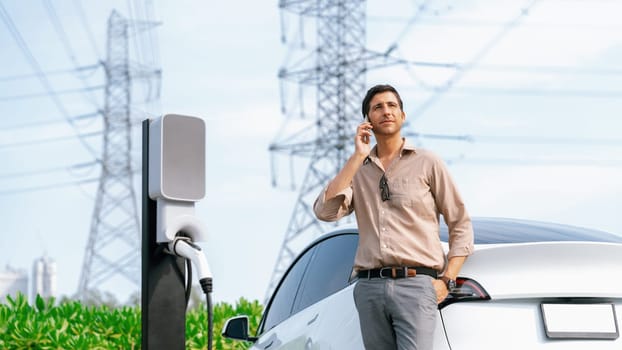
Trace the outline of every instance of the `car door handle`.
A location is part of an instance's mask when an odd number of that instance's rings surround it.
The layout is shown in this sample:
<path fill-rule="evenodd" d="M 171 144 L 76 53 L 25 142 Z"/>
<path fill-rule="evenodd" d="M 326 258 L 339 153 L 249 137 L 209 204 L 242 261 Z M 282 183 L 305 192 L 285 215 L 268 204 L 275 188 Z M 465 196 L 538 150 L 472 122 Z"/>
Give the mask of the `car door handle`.
<path fill-rule="evenodd" d="M 315 315 L 312 319 L 307 322 L 307 325 L 311 325 L 312 323 L 316 321 L 319 315 L 320 314 L 315 314 Z"/>
<path fill-rule="evenodd" d="M 276 334 L 272 333 L 266 340 L 261 341 L 261 343 L 256 343 L 256 347 L 258 348 L 265 349 L 263 350 L 268 349 L 274 346 L 278 348 L 281 344 L 281 342 Z"/>

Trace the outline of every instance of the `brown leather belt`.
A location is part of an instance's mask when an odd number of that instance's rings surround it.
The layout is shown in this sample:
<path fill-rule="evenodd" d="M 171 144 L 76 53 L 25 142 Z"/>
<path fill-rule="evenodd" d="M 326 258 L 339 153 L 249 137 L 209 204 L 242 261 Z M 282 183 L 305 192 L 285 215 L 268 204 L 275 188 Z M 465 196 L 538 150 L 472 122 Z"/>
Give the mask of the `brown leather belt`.
<path fill-rule="evenodd" d="M 358 278 L 390 278 L 395 279 L 399 278 L 414 277 L 419 274 L 427 275 L 432 277 L 436 279 L 438 275 L 437 271 L 431 268 L 425 267 L 412 267 L 405 266 L 401 267 L 385 267 L 376 269 L 362 270 L 358 271 Z"/>

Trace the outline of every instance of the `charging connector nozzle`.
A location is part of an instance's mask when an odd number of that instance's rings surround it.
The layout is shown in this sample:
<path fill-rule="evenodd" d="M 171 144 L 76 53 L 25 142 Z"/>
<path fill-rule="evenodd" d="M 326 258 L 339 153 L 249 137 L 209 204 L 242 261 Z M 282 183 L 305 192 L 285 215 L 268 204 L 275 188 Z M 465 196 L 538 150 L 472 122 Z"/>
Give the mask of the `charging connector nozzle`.
<path fill-rule="evenodd" d="M 212 279 L 212 275 L 206 258 L 200 247 L 191 241 L 190 237 L 177 236 L 174 240 L 168 243 L 167 249 L 169 253 L 178 256 L 188 259 L 195 265 L 198 271 L 198 276 L 199 280 L 205 279 L 207 278 Z"/>

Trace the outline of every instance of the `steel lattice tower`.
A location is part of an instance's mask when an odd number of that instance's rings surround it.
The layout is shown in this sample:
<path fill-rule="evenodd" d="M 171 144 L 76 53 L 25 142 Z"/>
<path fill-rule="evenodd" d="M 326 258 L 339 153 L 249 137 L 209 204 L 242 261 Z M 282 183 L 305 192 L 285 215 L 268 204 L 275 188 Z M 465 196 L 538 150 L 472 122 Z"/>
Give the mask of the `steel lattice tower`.
<path fill-rule="evenodd" d="M 132 147 L 132 128 L 130 108 L 131 96 L 131 81 L 129 59 L 128 22 L 114 10 L 108 19 L 107 60 L 105 64 L 106 82 L 104 116 L 103 154 L 101 162 L 101 172 L 92 219 L 90 232 L 86 249 L 78 293 L 82 300 L 86 299 L 105 282 L 118 274 L 123 276 L 136 285 L 140 286 L 140 243 L 138 215 L 135 192 L 133 185 L 133 175 L 131 151 Z"/>
<path fill-rule="evenodd" d="M 277 260 L 268 289 L 268 297 L 302 246 L 323 231 L 328 225 L 317 220 L 313 212 L 313 203 L 317 195 L 330 179 L 334 177 L 353 152 L 353 142 L 356 126 L 362 121 L 360 111 L 360 102 L 365 92 L 367 53 L 365 49 L 366 33 L 366 2 L 362 0 L 346 0 L 296 1 L 280 1 L 281 16 L 292 13 L 300 17 L 301 22 L 305 17 L 316 20 L 316 44 L 309 59 L 304 59 L 293 65 L 282 68 L 279 74 L 281 82 L 292 82 L 299 85 L 301 99 L 305 94 L 304 89 L 312 88 L 316 102 L 314 127 L 306 128 L 306 132 L 314 128 L 315 135 L 303 136 L 304 132 L 291 135 L 284 141 L 277 141 L 270 146 L 271 152 L 309 158 L 309 163 Z M 297 110 L 283 110 L 287 118 L 305 115 Z"/>

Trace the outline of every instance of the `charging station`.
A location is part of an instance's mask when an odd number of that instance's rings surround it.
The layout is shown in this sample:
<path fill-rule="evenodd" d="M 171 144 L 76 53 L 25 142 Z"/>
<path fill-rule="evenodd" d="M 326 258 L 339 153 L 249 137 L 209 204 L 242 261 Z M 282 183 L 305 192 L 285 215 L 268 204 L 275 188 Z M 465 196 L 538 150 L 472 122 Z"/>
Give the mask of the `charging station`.
<path fill-rule="evenodd" d="M 211 273 L 205 257 L 200 247 L 192 242 L 206 241 L 206 230 L 202 222 L 194 214 L 194 204 L 205 196 L 205 124 L 201 118 L 169 114 L 156 119 L 143 121 L 142 138 L 142 284 L 141 292 L 142 336 L 142 350 L 185 349 L 185 317 L 189 289 L 190 261 L 197 267 L 201 285 L 208 298 L 208 311 L 211 307 Z M 210 338 L 212 330 L 208 325 Z"/>

